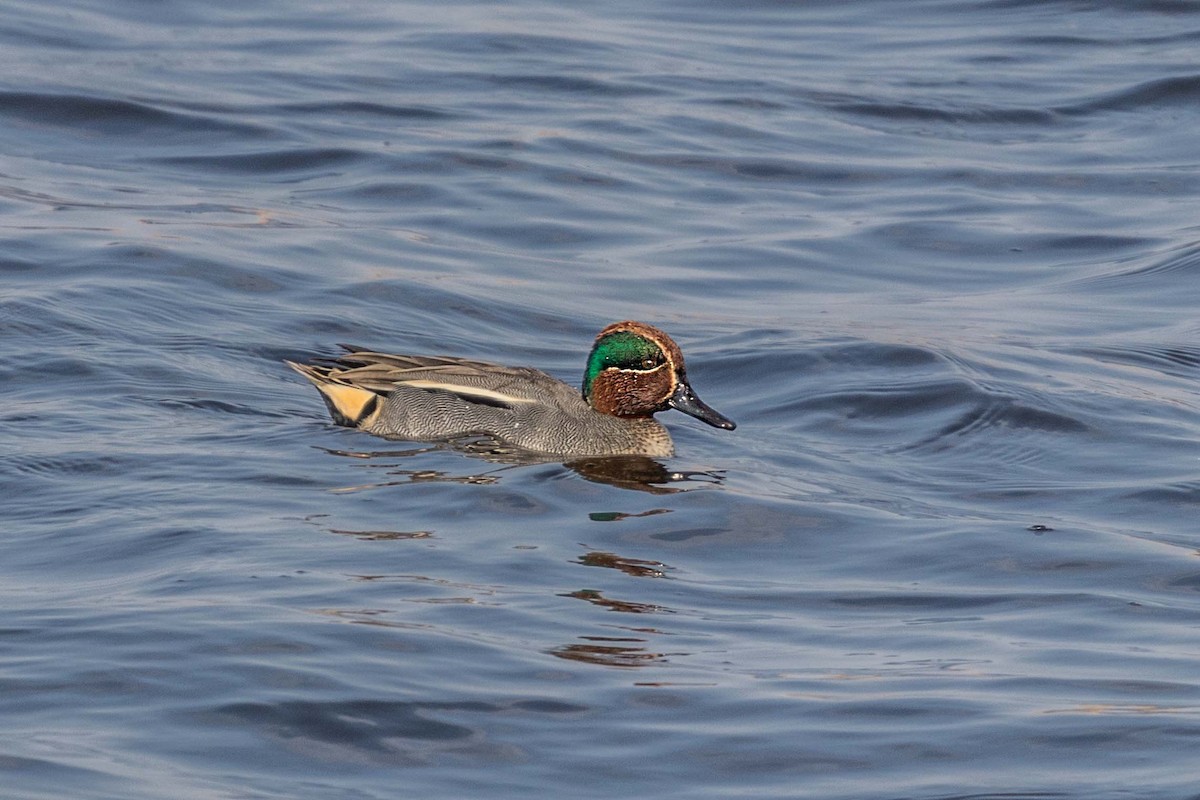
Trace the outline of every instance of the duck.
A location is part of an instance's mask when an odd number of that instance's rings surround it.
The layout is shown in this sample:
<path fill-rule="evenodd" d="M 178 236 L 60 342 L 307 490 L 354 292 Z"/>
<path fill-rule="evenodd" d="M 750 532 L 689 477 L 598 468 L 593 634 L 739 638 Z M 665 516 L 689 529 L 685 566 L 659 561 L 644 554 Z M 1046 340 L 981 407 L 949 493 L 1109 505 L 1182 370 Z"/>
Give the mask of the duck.
<path fill-rule="evenodd" d="M 737 424 L 701 401 L 689 384 L 681 349 L 664 331 L 646 323 L 628 320 L 607 325 L 596 337 L 586 362 L 581 391 L 533 367 L 503 365 L 455 357 L 387 354 L 351 345 L 341 345 L 346 353 L 309 364 L 284 361 L 317 388 L 335 423 L 392 440 L 443 442 L 481 436 L 532 454 L 554 457 L 629 456 L 668 457 L 675 453 L 670 433 L 653 415 L 671 407 L 719 429 L 733 431 Z"/>

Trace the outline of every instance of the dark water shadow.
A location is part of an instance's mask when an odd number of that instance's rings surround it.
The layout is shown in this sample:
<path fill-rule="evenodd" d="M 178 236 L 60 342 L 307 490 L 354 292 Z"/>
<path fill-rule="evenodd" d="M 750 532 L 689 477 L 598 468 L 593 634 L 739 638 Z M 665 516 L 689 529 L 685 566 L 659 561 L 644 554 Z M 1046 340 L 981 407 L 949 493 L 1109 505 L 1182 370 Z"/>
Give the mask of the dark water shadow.
<path fill-rule="evenodd" d="M 325 764 L 418 766 L 432 764 L 447 756 L 508 760 L 514 753 L 490 740 L 486 733 L 487 716 L 520 714 L 575 715 L 588 711 L 586 706 L 535 697 L 500 703 L 464 700 L 447 702 L 427 701 L 406 702 L 358 698 L 322 701 L 292 700 L 230 703 L 195 713 L 198 723 L 217 729 L 246 731 L 282 745 L 285 750 L 304 759 Z"/>

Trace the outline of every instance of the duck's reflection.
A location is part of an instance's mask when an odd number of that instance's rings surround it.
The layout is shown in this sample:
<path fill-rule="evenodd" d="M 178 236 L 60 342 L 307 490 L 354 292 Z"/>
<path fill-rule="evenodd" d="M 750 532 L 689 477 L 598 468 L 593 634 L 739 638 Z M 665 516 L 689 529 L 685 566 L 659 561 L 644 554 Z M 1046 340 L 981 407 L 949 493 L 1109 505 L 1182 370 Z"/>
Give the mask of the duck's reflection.
<path fill-rule="evenodd" d="M 385 480 L 372 481 L 334 488 L 333 492 L 358 492 L 391 486 L 402 486 L 408 483 L 466 483 L 470 485 L 491 485 L 499 482 L 504 471 L 537 464 L 553 464 L 558 460 L 516 450 L 493 439 L 475 437 L 442 444 L 399 450 L 336 450 L 329 447 L 316 447 L 332 456 L 361 459 L 367 463 L 363 467 L 385 470 Z M 719 486 L 726 478 L 720 471 L 676 470 L 668 469 L 665 464 L 645 456 L 608 456 L 591 458 L 579 458 L 562 464 L 584 480 L 652 494 L 672 494 L 706 486 Z M 436 469 L 401 469 L 400 464 L 406 459 L 448 449 L 467 453 L 492 465 L 491 469 L 458 474 Z M 662 511 L 644 511 L 642 517 Z"/>
<path fill-rule="evenodd" d="M 663 662 L 668 654 L 649 651 L 643 647 L 624 644 L 605 644 L 582 643 L 563 646 L 549 651 L 553 656 L 568 660 L 612 667 L 640 667 Z M 630 638 L 580 637 L 592 641 L 621 642 L 636 642 L 641 644 L 644 640 Z"/>
<path fill-rule="evenodd" d="M 590 520 L 600 522 L 610 522 L 633 518 L 653 516 L 659 514 L 670 513 L 673 509 L 657 508 L 638 513 L 616 512 L 591 512 L 588 516 Z"/>
<path fill-rule="evenodd" d="M 564 464 L 587 480 L 623 488 L 658 494 L 670 494 L 697 488 L 680 485 L 685 483 L 721 484 L 724 475 L 714 472 L 669 470 L 664 464 L 651 458 L 642 456 L 614 456 L 610 457 L 579 459 Z"/>
<path fill-rule="evenodd" d="M 612 553 L 596 551 L 586 553 L 576 562 L 591 567 L 603 567 L 617 570 L 636 577 L 664 577 L 665 571 L 671 568 L 661 562 L 623 557 Z"/>
<path fill-rule="evenodd" d="M 331 455 L 368 461 L 367 467 L 386 470 L 387 479 L 333 489 L 337 492 L 351 492 L 413 483 L 436 482 L 471 484 L 496 484 L 506 470 L 533 465 L 554 463 L 559 460 L 521 451 L 486 437 L 472 437 L 442 444 L 402 449 L 356 451 L 339 449 L 317 448 Z M 725 475 L 718 471 L 685 471 L 673 470 L 657 460 L 642 456 L 610 456 L 585 458 L 560 463 L 586 480 L 626 489 L 657 494 L 670 494 L 723 483 Z M 401 460 L 449 449 L 466 453 L 495 466 L 482 471 L 457 474 L 432 469 L 416 470 L 398 468 Z"/>
<path fill-rule="evenodd" d="M 434 532 L 427 530 L 415 530 L 405 531 L 385 529 L 346 529 L 330 527 L 325 523 L 331 515 L 321 513 L 307 515 L 302 518 L 304 522 L 320 527 L 328 533 L 356 538 L 362 541 L 381 541 L 427 539 L 434 537 Z"/>
<path fill-rule="evenodd" d="M 635 456 L 583 458 L 566 462 L 534 456 L 479 437 L 450 443 L 372 450 L 323 449 L 330 455 L 358 460 L 360 468 L 379 479 L 337 489 L 340 493 L 419 483 L 500 484 L 509 470 L 539 469 L 522 477 L 539 482 L 571 474 L 554 465 L 560 464 L 587 481 L 657 495 L 668 495 L 722 484 L 725 476 L 716 472 L 673 470 L 657 459 Z M 588 570 L 591 579 L 608 584 L 601 588 L 588 587 L 586 577 L 571 590 L 560 583 L 546 592 L 548 602 L 567 603 L 577 599 L 599 611 L 643 615 L 639 620 L 671 618 L 678 610 L 655 603 L 654 584 L 630 583 L 632 579 L 667 579 L 674 567 L 656 560 L 628 556 L 584 546 L 572 563 L 579 567 L 608 569 L 616 572 L 607 577 Z M 597 632 L 595 611 L 573 603 L 580 628 L 572 626 L 565 638 L 557 634 L 549 641 L 535 635 L 538 651 L 560 659 L 623 669 L 660 665 L 685 654 L 660 649 L 670 631 L 649 627 L 627 627 L 604 622 Z M 404 602 L 425 604 L 506 605 L 504 587 L 463 587 L 463 591 L 406 594 Z M 436 533 L 429 530 L 386 530 L 386 524 L 378 528 L 326 527 L 330 533 L 372 542 L 437 539 Z M 594 522 L 619 522 L 655 527 L 655 521 L 643 519 L 673 512 L 672 502 L 663 498 L 656 507 L 638 511 L 596 511 L 587 515 Z M 351 609 L 337 614 L 338 618 L 376 626 L 414 624 L 380 610 Z M 431 578 L 411 575 L 354 575 L 356 580 L 439 584 Z M 470 458 L 447 457 L 447 449 L 469 454 Z M 649 597 L 637 598 L 636 586 L 651 592 Z M 325 525 L 322 515 L 308 519 L 314 524 Z M 522 583 L 519 592 L 527 594 L 531 586 Z M 603 630 L 615 627 L 614 635 L 602 635 Z M 418 468 L 431 464 L 442 469 Z"/>
<path fill-rule="evenodd" d="M 433 532 L 428 530 L 408 531 L 378 530 L 351 530 L 332 528 L 327 528 L 329 532 L 335 534 L 349 536 L 365 541 L 409 540 L 414 539 L 425 539 L 433 537 Z"/>
<path fill-rule="evenodd" d="M 604 597 L 600 591 L 589 589 L 583 589 L 573 592 L 565 593 L 560 596 L 584 600 L 594 605 L 618 612 L 629 613 L 674 613 L 669 609 L 659 605 L 620 600 Z"/>

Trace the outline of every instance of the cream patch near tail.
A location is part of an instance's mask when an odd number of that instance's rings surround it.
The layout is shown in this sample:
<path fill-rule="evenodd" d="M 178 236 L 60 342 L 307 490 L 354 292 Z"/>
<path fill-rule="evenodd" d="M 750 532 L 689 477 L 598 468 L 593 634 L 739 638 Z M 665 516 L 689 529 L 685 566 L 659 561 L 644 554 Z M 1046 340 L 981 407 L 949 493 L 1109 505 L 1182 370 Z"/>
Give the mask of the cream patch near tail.
<path fill-rule="evenodd" d="M 334 421 L 344 426 L 369 428 L 375 421 L 380 411 L 379 395 L 372 391 L 339 381 L 331 370 L 285 361 L 289 366 L 314 384 L 321 394 Z"/>

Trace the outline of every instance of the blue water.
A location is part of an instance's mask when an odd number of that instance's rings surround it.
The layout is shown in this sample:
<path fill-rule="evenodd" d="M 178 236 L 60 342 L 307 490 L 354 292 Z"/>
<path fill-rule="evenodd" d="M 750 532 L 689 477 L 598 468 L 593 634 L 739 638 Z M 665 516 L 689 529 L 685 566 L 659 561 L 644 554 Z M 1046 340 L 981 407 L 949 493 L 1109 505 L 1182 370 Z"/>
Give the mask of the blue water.
<path fill-rule="evenodd" d="M 633 797 L 680 798 L 1200 798 L 1200 129 L 1200 6 L 1189 2 L 540 3 L 198 3 L 0 1 L 0 794 L 7 800 Z M 574 384 L 595 331 L 627 317 L 665 327 L 682 346 L 697 393 L 740 425 L 729 433 L 668 413 L 679 455 L 652 463 L 512 464 L 423 443 L 388 442 L 332 425 L 316 393 L 280 361 L 333 354 L 338 342 L 536 365 Z"/>

